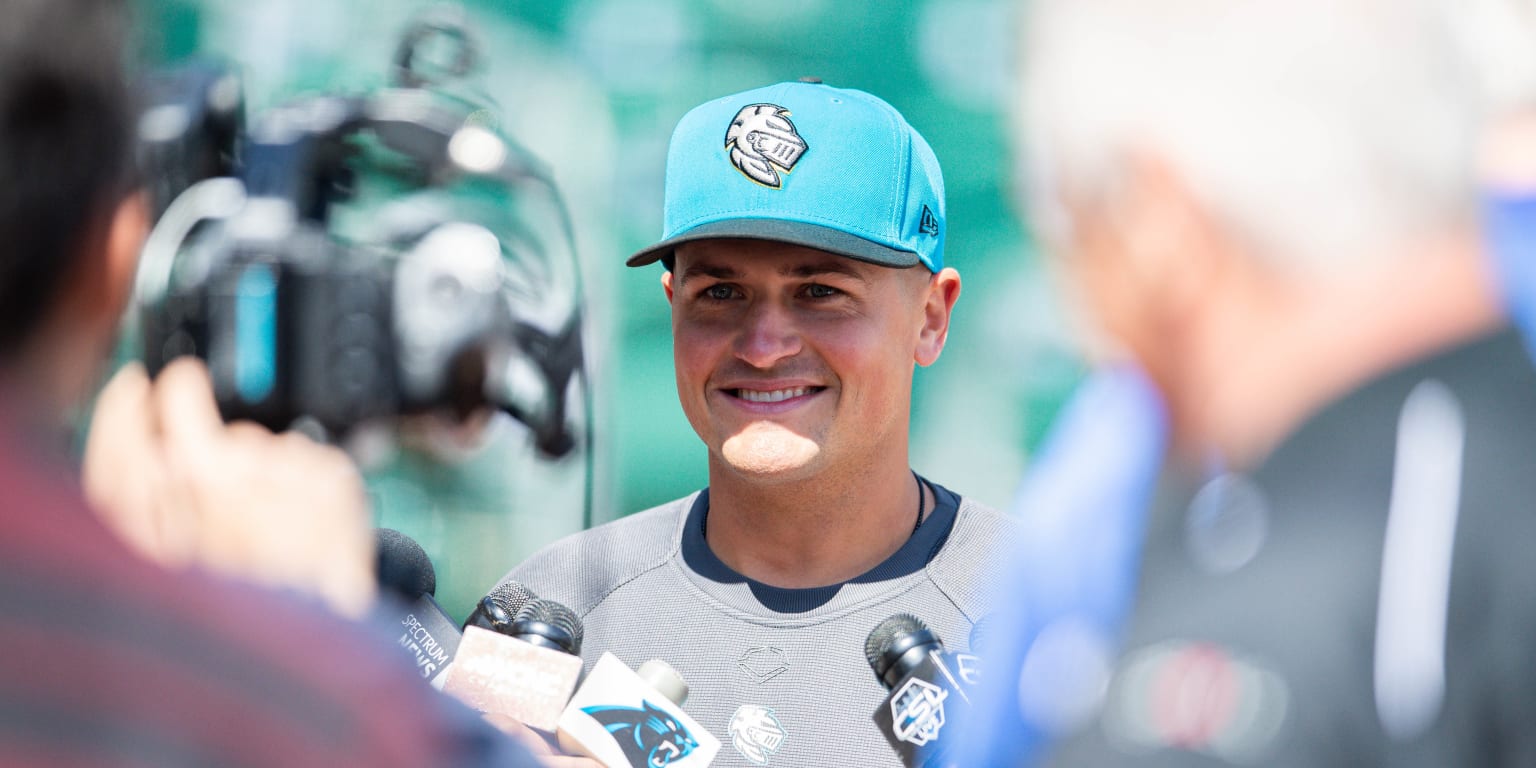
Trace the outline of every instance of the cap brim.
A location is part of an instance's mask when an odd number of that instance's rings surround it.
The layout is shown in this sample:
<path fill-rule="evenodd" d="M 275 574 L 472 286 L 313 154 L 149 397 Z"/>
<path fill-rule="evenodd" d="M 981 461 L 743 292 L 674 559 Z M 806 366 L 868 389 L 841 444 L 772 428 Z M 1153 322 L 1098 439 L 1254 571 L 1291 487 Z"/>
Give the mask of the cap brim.
<path fill-rule="evenodd" d="M 728 219 L 699 225 L 638 252 L 625 261 L 629 267 L 643 266 L 668 258 L 679 244 L 708 239 L 738 238 L 775 241 L 810 247 L 878 265 L 893 267 L 911 267 L 921 264 L 918 254 L 890 248 L 833 228 L 802 222 L 779 219 Z"/>

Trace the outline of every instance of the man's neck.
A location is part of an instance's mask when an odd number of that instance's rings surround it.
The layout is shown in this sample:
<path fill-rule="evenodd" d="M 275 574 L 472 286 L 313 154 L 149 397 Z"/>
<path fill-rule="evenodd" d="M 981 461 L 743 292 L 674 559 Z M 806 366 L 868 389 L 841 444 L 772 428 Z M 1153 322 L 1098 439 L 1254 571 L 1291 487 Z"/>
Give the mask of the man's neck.
<path fill-rule="evenodd" d="M 1374 377 L 1497 328 L 1504 318 L 1489 265 L 1471 237 L 1426 244 L 1419 253 L 1408 254 L 1392 267 L 1300 288 L 1268 312 L 1256 312 L 1229 324 L 1223 330 L 1225 342 L 1214 345 L 1215 352 L 1198 361 L 1187 378 L 1170 386 L 1186 394 L 1175 398 L 1175 428 L 1181 435 L 1178 447 L 1187 459 L 1205 461 L 1212 447 L 1230 466 L 1253 466 L 1315 411 Z"/>
<path fill-rule="evenodd" d="M 866 572 L 892 555 L 908 540 L 916 524 L 921 491 L 923 515 L 932 511 L 935 499 L 925 485 L 921 490 L 901 451 L 901 459 L 847 472 L 823 471 L 803 480 L 771 482 L 745 477 L 711 459 L 709 505 L 706 538 L 713 553 L 734 570 L 757 581 L 784 588 L 805 588 L 841 583 Z"/>
<path fill-rule="evenodd" d="M 0 364 L 0 439 L 21 441 L 28 455 L 56 460 L 62 465 L 70 463 L 71 415 L 63 412 L 56 390 L 51 391 L 44 385 L 47 380 L 40 380 L 36 371 L 20 363 L 17 358 L 5 358 Z"/>
<path fill-rule="evenodd" d="M 32 407 L 42 410 L 36 420 L 66 424 L 78 418 L 82 408 L 88 406 L 92 387 L 99 382 L 110 350 L 110 336 L 82 323 L 56 320 L 47 324 L 5 362 L 5 377 L 14 393 L 21 394 Z"/>

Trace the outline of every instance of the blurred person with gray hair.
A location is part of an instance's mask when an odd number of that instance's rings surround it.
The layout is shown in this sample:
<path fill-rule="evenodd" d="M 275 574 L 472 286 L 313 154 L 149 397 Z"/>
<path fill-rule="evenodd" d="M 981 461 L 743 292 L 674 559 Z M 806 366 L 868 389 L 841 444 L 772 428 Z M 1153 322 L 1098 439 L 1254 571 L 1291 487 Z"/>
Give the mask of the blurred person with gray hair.
<path fill-rule="evenodd" d="M 1036 759 L 1038 743 L 1056 740 L 1052 761 L 1066 765 L 1536 765 L 1536 602 L 1528 599 L 1536 571 L 1525 544 L 1535 536 L 1536 370 L 1508 319 L 1501 272 L 1484 248 L 1477 175 L 1488 95 L 1449 4 L 1421 0 L 1247 0 L 1036 0 L 1029 9 L 1021 85 L 1024 162 L 1034 220 L 1103 339 L 1102 351 L 1144 369 L 1168 422 L 1168 442 L 1145 526 L 1129 624 L 1070 608 L 1005 627 L 1024 630 L 988 653 L 992 687 L 983 696 L 967 764 L 1009 765 Z"/>

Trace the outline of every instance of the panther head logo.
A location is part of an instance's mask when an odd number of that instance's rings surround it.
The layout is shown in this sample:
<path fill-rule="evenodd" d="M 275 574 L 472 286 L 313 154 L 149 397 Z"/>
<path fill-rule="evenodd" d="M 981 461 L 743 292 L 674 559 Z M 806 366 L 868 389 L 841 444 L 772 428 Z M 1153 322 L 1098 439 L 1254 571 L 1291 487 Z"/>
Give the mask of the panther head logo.
<path fill-rule="evenodd" d="M 788 110 L 773 104 L 754 104 L 741 108 L 728 128 L 725 141 L 733 165 L 751 180 L 768 187 L 778 189 L 783 185 L 779 170 L 789 173 L 809 147 L 790 120 Z"/>
<path fill-rule="evenodd" d="M 640 708 L 617 706 L 600 706 L 584 707 L 582 711 L 593 717 L 613 736 L 631 765 L 649 768 L 663 768 L 688 756 L 698 747 L 698 743 L 690 733 L 667 712 L 644 700 Z"/>

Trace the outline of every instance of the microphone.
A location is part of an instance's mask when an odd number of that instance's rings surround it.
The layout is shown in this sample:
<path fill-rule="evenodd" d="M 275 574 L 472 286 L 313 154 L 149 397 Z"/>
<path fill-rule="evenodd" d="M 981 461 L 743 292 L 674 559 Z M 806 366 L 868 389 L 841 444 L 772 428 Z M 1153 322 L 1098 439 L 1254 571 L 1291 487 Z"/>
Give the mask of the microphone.
<path fill-rule="evenodd" d="M 521 641 L 540 647 L 579 657 L 583 634 L 583 627 L 579 619 L 569 608 L 555 601 L 535 598 L 528 601 L 518 610 L 506 634 Z"/>
<path fill-rule="evenodd" d="M 396 530 L 387 528 L 376 528 L 376 574 L 379 588 L 406 599 L 414 599 L 424 594 L 435 595 L 435 571 L 426 552 L 419 544 L 408 536 Z"/>
<path fill-rule="evenodd" d="M 523 606 L 538 596 L 523 584 L 513 581 L 508 581 L 499 584 L 481 599 L 474 610 L 463 624 L 463 628 L 474 626 L 510 635 L 510 626 Z"/>
<path fill-rule="evenodd" d="M 413 654 L 419 672 L 436 687 L 441 687 L 447 669 L 455 657 L 460 644 L 460 632 L 455 622 L 435 601 L 435 571 L 428 556 L 417 542 L 396 530 L 379 527 L 376 531 L 376 564 L 380 590 L 393 597 L 401 628 L 398 644 Z"/>
<path fill-rule="evenodd" d="M 450 667 L 443 689 L 479 711 L 507 715 L 533 728 L 552 732 L 580 676 L 582 664 L 579 654 L 583 633 L 581 622 L 570 609 L 552 600 L 532 599 L 523 604 L 511 621 L 491 629 L 470 625 L 465 628 L 455 663 Z"/>
<path fill-rule="evenodd" d="M 593 758 L 607 768 L 650 768 L 661 765 L 670 768 L 703 768 L 711 764 L 722 744 L 681 708 L 689 692 L 686 682 L 668 663 L 654 659 L 644 663 L 637 674 L 611 653 L 604 652 L 559 718 L 557 734 L 561 748 L 569 754 Z"/>
<path fill-rule="evenodd" d="M 868 636 L 865 646 L 866 657 L 877 677 L 891 693 L 874 713 L 874 721 L 908 768 L 935 768 L 948 765 L 949 745 L 942 739 L 947 724 L 966 717 L 969 707 L 968 689 L 975 679 L 975 656 L 946 652 L 939 636 L 915 616 L 903 613 L 894 615 L 881 622 Z"/>

